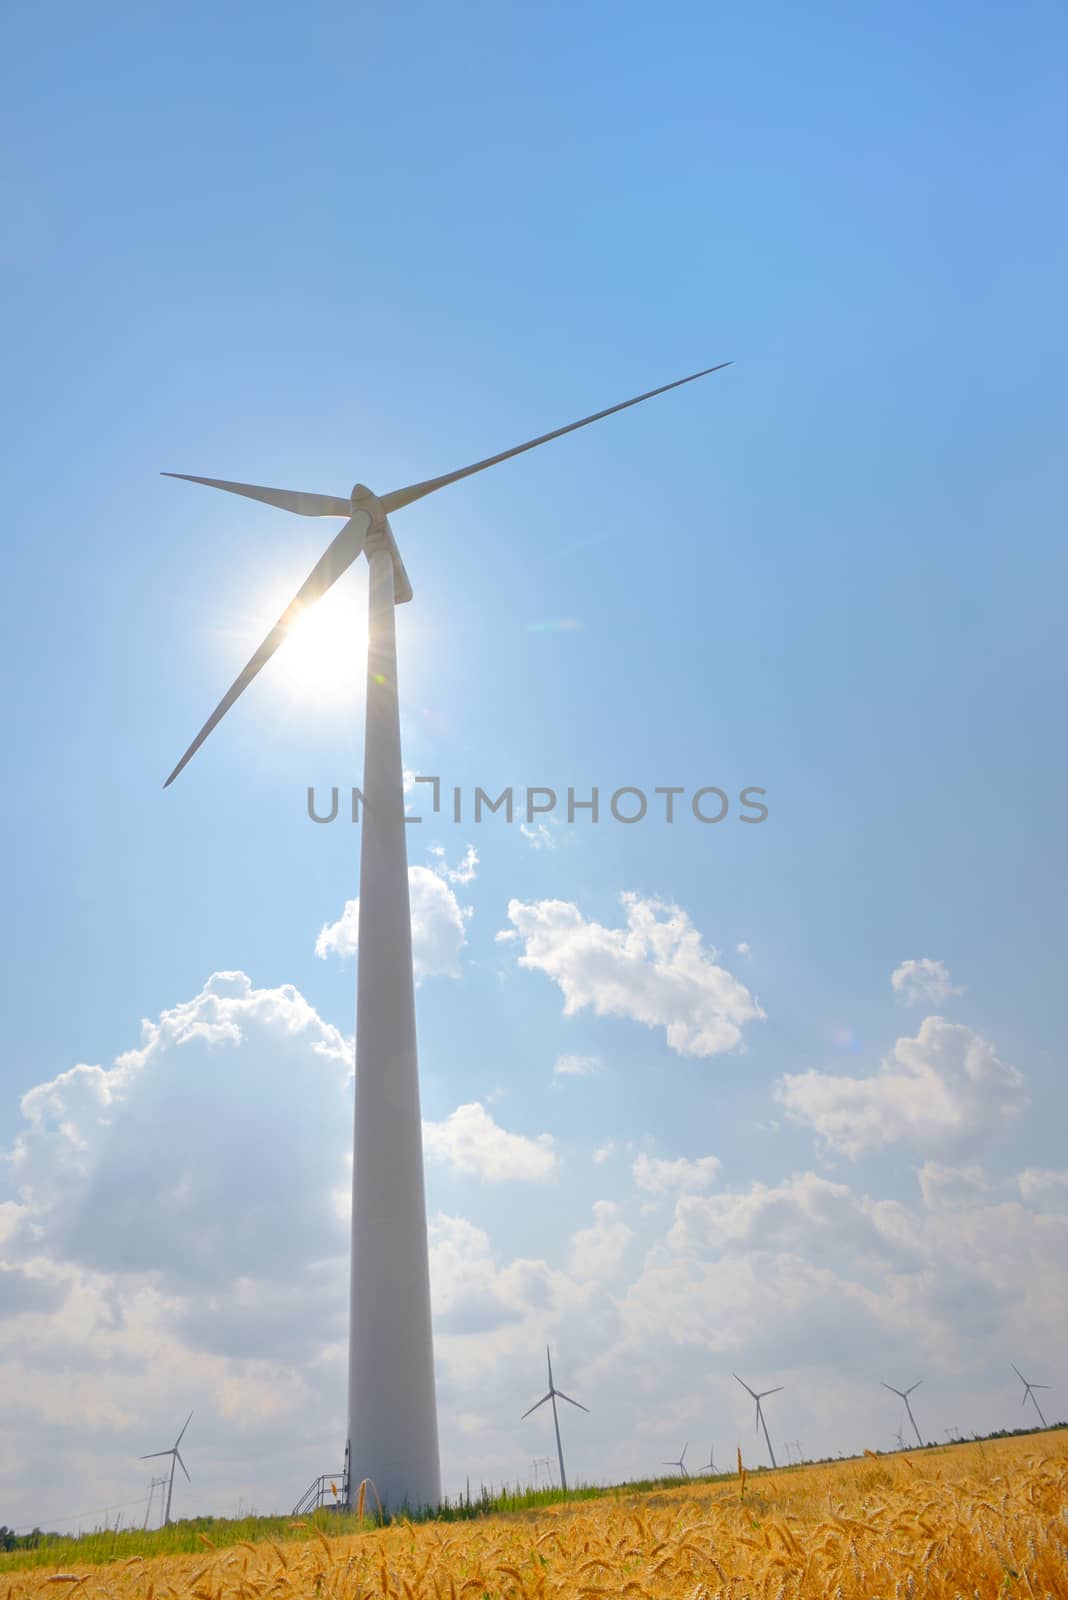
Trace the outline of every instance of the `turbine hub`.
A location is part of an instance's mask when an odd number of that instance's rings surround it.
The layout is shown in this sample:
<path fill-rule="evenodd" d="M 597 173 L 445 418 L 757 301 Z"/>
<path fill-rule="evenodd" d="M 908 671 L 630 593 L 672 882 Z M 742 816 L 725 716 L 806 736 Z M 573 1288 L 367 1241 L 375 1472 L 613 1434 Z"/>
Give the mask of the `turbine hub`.
<path fill-rule="evenodd" d="M 350 502 L 353 511 L 362 510 L 370 516 L 371 520 L 365 542 L 365 550 L 369 557 L 375 550 L 386 548 L 392 554 L 394 569 L 395 599 L 397 604 L 404 604 L 412 599 L 412 588 L 402 560 L 384 507 L 380 499 L 364 484 L 355 484 L 351 493 Z"/>
<path fill-rule="evenodd" d="M 373 525 L 379 525 L 385 521 L 386 513 L 378 497 L 366 486 L 362 484 L 355 484 L 352 490 L 350 498 L 353 509 L 361 509 L 371 513 L 373 520 Z"/>

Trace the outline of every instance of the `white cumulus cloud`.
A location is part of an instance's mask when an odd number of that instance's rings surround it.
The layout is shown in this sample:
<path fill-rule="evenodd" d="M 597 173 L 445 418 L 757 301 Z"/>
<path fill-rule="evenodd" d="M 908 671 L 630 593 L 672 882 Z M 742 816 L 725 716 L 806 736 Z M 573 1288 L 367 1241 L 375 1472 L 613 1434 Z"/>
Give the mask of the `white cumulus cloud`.
<path fill-rule="evenodd" d="M 512 1133 L 499 1126 L 479 1101 L 460 1106 L 443 1121 L 423 1123 L 424 1150 L 430 1155 L 447 1162 L 454 1171 L 491 1182 L 512 1181 L 548 1181 L 559 1169 L 553 1138 L 548 1133 L 530 1137 Z"/>
<path fill-rule="evenodd" d="M 927 1161 L 917 1171 L 917 1178 L 924 1204 L 930 1209 L 947 1209 L 986 1203 L 990 1192 L 990 1186 L 983 1168 L 977 1164 L 950 1166 Z"/>
<path fill-rule="evenodd" d="M 569 1269 L 573 1277 L 582 1280 L 611 1278 L 618 1270 L 633 1234 L 629 1226 L 619 1218 L 619 1207 L 613 1201 L 601 1200 L 593 1204 L 594 1221 L 591 1226 L 572 1235 Z"/>
<path fill-rule="evenodd" d="M 468 845 L 465 854 L 456 867 L 450 867 L 447 862 L 445 848 L 438 843 L 429 847 L 429 852 L 436 860 L 435 869 L 446 881 L 465 885 L 473 881 L 477 874 L 479 859 L 477 851 L 473 845 Z"/>
<path fill-rule="evenodd" d="M 1042 1203 L 1053 1211 L 1068 1210 L 1068 1169 L 1049 1169 L 1027 1168 L 1019 1174 L 1017 1180 L 1019 1191 L 1025 1200 Z"/>
<path fill-rule="evenodd" d="M 643 1152 L 637 1156 L 632 1166 L 632 1175 L 639 1188 L 654 1194 L 691 1193 L 706 1189 L 715 1181 L 721 1166 L 720 1160 L 712 1155 L 689 1160 L 681 1156 L 672 1160 L 654 1158 Z"/>
<path fill-rule="evenodd" d="M 900 1038 L 874 1074 L 864 1078 L 813 1071 L 783 1076 L 775 1092 L 792 1120 L 812 1128 L 828 1147 L 853 1158 L 899 1139 L 921 1145 L 941 1145 L 991 1132 L 1025 1106 L 1027 1099 L 1022 1073 L 999 1059 L 992 1045 L 971 1029 L 936 1016 L 924 1019 L 916 1036 Z"/>
<path fill-rule="evenodd" d="M 601 1067 L 600 1058 L 594 1055 L 572 1054 L 565 1054 L 558 1057 L 554 1065 L 553 1072 L 555 1076 L 591 1076 L 597 1073 Z"/>
<path fill-rule="evenodd" d="M 575 904 L 552 899 L 528 904 L 512 899 L 507 914 L 525 948 L 518 964 L 547 974 L 564 993 L 564 1015 L 574 1015 L 589 1005 L 596 1015 L 627 1018 L 664 1031 L 670 1048 L 682 1055 L 704 1058 L 739 1047 L 745 1023 L 763 1018 L 764 1012 L 747 988 L 718 963 L 716 950 L 703 948 L 701 935 L 681 908 L 625 893 L 621 897 L 626 920 L 623 928 L 608 928 L 584 917 Z"/>
<path fill-rule="evenodd" d="M 460 956 L 467 940 L 466 926 L 471 908 L 461 907 L 446 877 L 464 884 L 473 877 L 477 856 L 471 848 L 459 868 L 438 870 L 418 865 L 409 868 L 409 893 L 411 912 L 413 967 L 417 987 L 426 978 L 435 976 L 458 977 L 460 973 Z M 331 954 L 344 958 L 353 957 L 357 948 L 359 899 L 346 901 L 342 915 L 335 923 L 324 925 L 316 939 L 315 954 L 324 960 Z"/>
<path fill-rule="evenodd" d="M 123 1461 L 175 1437 L 174 1394 L 198 1414 L 191 1439 L 209 1499 L 228 1492 L 234 1448 L 258 1455 L 281 1426 L 292 1440 L 298 1476 L 310 1476 L 322 1451 L 300 1433 L 305 1416 L 318 1410 L 335 1378 L 330 1349 L 346 1335 L 347 1219 L 333 1206 L 333 1192 L 346 1183 L 352 1112 L 352 1042 L 323 1020 L 292 985 L 260 989 L 242 972 L 216 972 L 196 994 L 141 1024 L 141 1042 L 106 1066 L 79 1062 L 25 1093 L 14 1143 L 0 1155 L 0 1180 L 12 1191 L 0 1208 L 0 1331 L 5 1397 L 0 1427 L 0 1485 L 12 1522 L 32 1519 L 46 1487 L 70 1505 L 81 1504 L 85 1460 L 92 1460 L 100 1500 L 122 1499 Z M 19 1466 L 14 1482 L 4 1472 L 16 1439 Z"/>
<path fill-rule="evenodd" d="M 964 993 L 963 987 L 954 986 L 947 968 L 943 962 L 926 958 L 906 960 L 891 973 L 891 985 L 905 1005 L 926 1004 L 936 1004 L 946 999 Z"/>
<path fill-rule="evenodd" d="M 142 1024 L 142 1045 L 119 1056 L 111 1068 L 80 1063 L 26 1093 L 20 1103 L 25 1122 L 7 1162 L 23 1211 L 12 1243 L 47 1248 L 51 1255 L 89 1268 L 120 1272 L 165 1270 L 174 1284 L 210 1286 L 240 1267 L 249 1276 L 295 1270 L 306 1260 L 305 1230 L 315 1227 L 323 1244 L 343 1242 L 343 1232 L 324 1230 L 316 1196 L 324 1164 L 337 1163 L 339 1181 L 347 1137 L 333 1130 L 335 1117 L 347 1123 L 353 1048 L 291 985 L 258 990 L 243 972 L 215 973 L 195 997 Z M 261 1145 L 277 1143 L 277 1125 L 293 1127 L 283 1167 L 275 1162 L 271 1184 L 262 1183 Z M 246 1184 L 249 1196 L 245 1221 L 238 1227 L 228 1213 L 226 1199 Z M 298 1098 L 313 1108 L 299 1118 L 292 1115 Z"/>

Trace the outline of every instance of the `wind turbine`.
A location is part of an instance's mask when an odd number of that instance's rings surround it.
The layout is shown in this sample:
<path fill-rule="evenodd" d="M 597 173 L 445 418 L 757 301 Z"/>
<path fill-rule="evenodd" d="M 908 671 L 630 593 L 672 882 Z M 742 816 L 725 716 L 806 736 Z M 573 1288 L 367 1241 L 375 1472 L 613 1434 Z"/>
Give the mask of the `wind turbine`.
<path fill-rule="evenodd" d="M 680 1458 L 676 1461 L 664 1461 L 662 1464 L 675 1466 L 679 1468 L 679 1476 L 684 1477 L 691 1476 L 685 1466 L 684 1458 L 688 1447 L 688 1441 L 684 1446 Z"/>
<path fill-rule="evenodd" d="M 783 1385 L 758 1393 L 752 1390 L 737 1374 L 733 1374 L 737 1380 L 754 1399 L 756 1404 L 756 1420 L 758 1433 L 762 1425 L 769 1454 L 773 1468 L 777 1467 L 761 1404 L 762 1399 L 773 1393 L 782 1391 Z"/>
<path fill-rule="evenodd" d="M 714 1452 L 714 1446 L 710 1446 L 710 1455 L 709 1462 L 698 1469 L 702 1473 L 715 1473 Z"/>
<path fill-rule="evenodd" d="M 525 1412 L 519 1420 L 523 1420 L 547 1401 L 551 1400 L 558 1453 L 560 1476 L 562 1490 L 567 1493 L 567 1486 L 556 1402 L 558 1396 L 589 1415 L 589 1409 L 574 1400 L 555 1387 L 552 1373 L 550 1352 L 547 1344 L 546 1350 L 548 1367 L 549 1390 L 546 1395 Z"/>
<path fill-rule="evenodd" d="M 914 1418 L 908 1398 L 915 1389 L 920 1386 L 923 1380 L 919 1380 L 906 1391 L 900 1391 L 883 1381 L 882 1386 L 894 1393 L 903 1400 L 910 1421 L 914 1429 L 919 1446 L 923 1448 L 923 1442 Z"/>
<path fill-rule="evenodd" d="M 1049 1385 L 1029 1383 L 1023 1376 L 1014 1364 L 1010 1363 L 1025 1387 L 1022 1405 L 1026 1405 L 1026 1399 L 1030 1396 L 1044 1428 L 1049 1427 L 1043 1415 L 1034 1394 L 1034 1389 L 1049 1389 Z"/>
<path fill-rule="evenodd" d="M 906 1448 L 902 1430 L 901 1430 L 900 1426 L 895 1435 L 897 1441 L 898 1449 L 903 1451 Z"/>
<path fill-rule="evenodd" d="M 201 729 L 165 782 L 168 787 L 279 647 L 299 619 L 364 552 L 370 568 L 362 827 L 358 927 L 356 1057 L 348 1411 L 349 1506 L 363 1477 L 372 1477 L 384 1502 L 435 1507 L 441 1498 L 433 1354 L 396 657 L 395 607 L 412 599 L 412 589 L 388 519 L 393 513 L 436 491 L 575 430 L 731 364 L 725 362 L 660 387 L 465 467 L 379 496 L 360 483 L 345 497 L 278 489 L 184 474 L 163 474 L 241 495 L 300 515 L 346 519 L 308 578 Z"/>
<path fill-rule="evenodd" d="M 167 1450 L 143 1455 L 139 1459 L 152 1459 L 168 1456 L 172 1458 L 169 1478 L 167 1482 L 167 1489 L 166 1502 L 163 1522 L 166 1526 L 170 1521 L 170 1510 L 173 1487 L 175 1463 L 180 1464 L 188 1482 L 191 1480 L 179 1451 L 180 1442 L 188 1426 L 193 1413 L 191 1411 L 179 1434 L 174 1446 Z"/>

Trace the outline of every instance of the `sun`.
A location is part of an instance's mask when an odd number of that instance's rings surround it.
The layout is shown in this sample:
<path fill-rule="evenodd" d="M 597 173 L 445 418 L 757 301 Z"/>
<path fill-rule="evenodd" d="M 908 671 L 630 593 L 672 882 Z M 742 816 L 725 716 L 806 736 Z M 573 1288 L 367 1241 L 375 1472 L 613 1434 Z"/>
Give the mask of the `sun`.
<path fill-rule="evenodd" d="M 341 581 L 310 607 L 289 630 L 287 636 L 263 674 L 271 681 L 273 692 L 305 708 L 332 708 L 350 701 L 362 689 L 366 668 L 367 637 L 366 586 Z M 284 581 L 267 586 L 256 609 L 256 620 L 247 625 L 249 656 L 285 610 L 293 594 Z"/>

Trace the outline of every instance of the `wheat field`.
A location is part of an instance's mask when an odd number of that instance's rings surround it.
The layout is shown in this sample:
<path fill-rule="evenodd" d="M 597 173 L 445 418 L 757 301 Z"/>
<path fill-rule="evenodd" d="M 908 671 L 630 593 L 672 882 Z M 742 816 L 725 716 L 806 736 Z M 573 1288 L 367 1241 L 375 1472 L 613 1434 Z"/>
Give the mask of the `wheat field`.
<path fill-rule="evenodd" d="M 1057 1434 L 770 1472 L 681 1485 L 641 1495 L 612 1490 L 601 1498 L 514 1515 L 495 1515 L 465 1523 L 395 1523 L 369 1532 L 330 1538 L 318 1528 L 294 1522 L 285 1541 L 244 1542 L 216 1551 L 205 1535 L 202 1555 L 137 1556 L 109 1566 L 0 1571 L 1 1600 L 40 1595 L 88 1600 L 277 1600 L 538 1600 L 631 1597 L 635 1600 L 824 1600 L 948 1600 L 1014 1596 L 1068 1598 L 1068 1440 Z"/>

